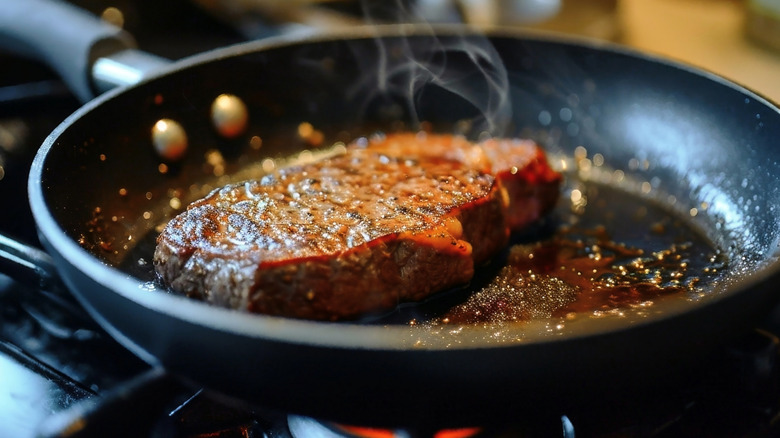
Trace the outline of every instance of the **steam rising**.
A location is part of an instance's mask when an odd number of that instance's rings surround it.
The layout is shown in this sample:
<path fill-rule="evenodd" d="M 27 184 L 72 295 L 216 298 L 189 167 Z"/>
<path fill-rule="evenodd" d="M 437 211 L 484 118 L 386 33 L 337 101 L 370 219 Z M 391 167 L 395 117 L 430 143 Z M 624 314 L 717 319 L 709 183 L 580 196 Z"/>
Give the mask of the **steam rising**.
<path fill-rule="evenodd" d="M 458 97 L 460 101 L 455 106 L 470 107 L 470 114 L 466 117 L 473 131 L 500 135 L 504 133 L 512 115 L 507 71 L 499 54 L 487 38 L 474 34 L 455 36 L 451 32 L 440 36 L 428 25 L 429 35 L 422 36 L 417 31 L 415 36 L 390 40 L 375 38 L 377 52 L 370 54 L 360 54 L 365 74 L 363 81 L 352 90 L 352 96 L 362 96 L 363 106 L 368 106 L 378 99 L 390 99 L 404 106 L 413 121 L 419 123 L 427 100 Z M 402 6 L 397 4 L 395 10 L 400 16 L 395 22 L 411 21 L 404 18 L 410 14 Z M 365 6 L 368 21 L 380 14 L 377 9 Z M 425 28 L 425 24 L 416 24 L 416 29 Z"/>

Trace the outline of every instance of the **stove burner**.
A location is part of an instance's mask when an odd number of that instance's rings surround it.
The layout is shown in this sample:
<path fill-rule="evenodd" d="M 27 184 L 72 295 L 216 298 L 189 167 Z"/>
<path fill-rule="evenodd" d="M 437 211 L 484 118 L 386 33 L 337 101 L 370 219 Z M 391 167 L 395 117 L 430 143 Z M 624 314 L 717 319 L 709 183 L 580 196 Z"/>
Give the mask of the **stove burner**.
<path fill-rule="evenodd" d="M 295 438 L 306 438 L 310 437 L 325 438 L 484 438 L 491 437 L 495 438 L 525 436 L 556 436 L 557 431 L 562 430 L 561 438 L 575 438 L 575 433 L 573 424 L 566 415 L 561 417 L 561 429 L 557 429 L 553 426 L 541 431 L 536 430 L 531 434 L 529 430 L 507 425 L 501 426 L 453 428 L 448 428 L 428 430 L 412 429 L 385 429 L 345 425 L 329 422 L 325 422 L 303 416 L 289 415 L 287 421 L 290 433 Z"/>
<path fill-rule="evenodd" d="M 319 421 L 308 417 L 289 415 L 288 420 L 288 426 L 293 437 L 298 438 L 310 437 L 327 438 L 477 438 L 487 436 L 483 434 L 484 429 L 476 427 L 472 428 L 446 429 L 430 432 L 413 431 L 401 429 L 384 429 L 344 425 Z"/>

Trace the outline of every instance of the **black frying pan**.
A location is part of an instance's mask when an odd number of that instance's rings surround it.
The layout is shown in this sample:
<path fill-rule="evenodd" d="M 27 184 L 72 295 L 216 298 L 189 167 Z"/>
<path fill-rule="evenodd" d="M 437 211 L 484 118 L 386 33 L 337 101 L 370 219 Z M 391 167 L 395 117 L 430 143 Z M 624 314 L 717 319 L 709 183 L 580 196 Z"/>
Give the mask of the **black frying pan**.
<path fill-rule="evenodd" d="M 111 335 L 141 358 L 175 375 L 238 399 L 308 415 L 353 423 L 467 425 L 498 419 L 516 419 L 535 407 L 552 406 L 563 409 L 575 402 L 619 390 L 642 391 L 642 381 L 687 364 L 690 358 L 744 332 L 775 303 L 780 193 L 780 114 L 777 107 L 752 92 L 708 73 L 606 44 L 496 30 L 484 37 L 465 28 L 395 27 L 350 29 L 336 34 L 257 41 L 181 61 L 131 87 L 111 91 L 91 101 L 63 122 L 44 142 L 30 171 L 29 196 L 41 239 L 68 288 Z M 611 205 L 592 209 L 593 221 L 610 218 L 610 232 L 618 239 L 649 239 L 631 219 L 608 215 L 630 201 L 661 208 L 708 239 L 730 257 L 724 281 L 712 283 L 700 299 L 661 300 L 650 311 L 598 318 L 581 317 L 557 327 L 557 319 L 502 328 L 477 326 L 454 330 L 424 330 L 401 323 L 323 323 L 245 314 L 213 307 L 156 289 L 149 267 L 156 229 L 172 212 L 170 197 L 193 198 L 204 185 L 225 183 L 203 157 L 218 149 L 228 176 L 264 159 L 288 156 L 310 147 L 296 133 L 304 121 L 323 131 L 327 143 L 344 141 L 381 130 L 414 129 L 424 120 L 437 130 L 477 136 L 481 132 L 534 138 L 546 147 L 558 166 L 567 161 L 579 146 L 604 157 L 604 167 L 622 171 L 623 179 Z M 179 121 L 190 136 L 187 156 L 163 173 L 150 141 L 151 126 L 162 117 Z M 230 141 L 217 134 L 208 120 L 211 101 L 222 92 L 242 97 L 252 120 L 244 135 Z M 410 58 L 426 71 L 445 66 L 449 85 L 409 80 Z M 571 186 L 580 184 L 578 172 L 568 172 L 561 210 L 546 223 L 566 222 Z M 507 86 L 491 95 L 481 67 Z M 264 139 L 259 150 L 248 146 L 254 134 Z M 587 184 L 610 186 L 613 179 L 602 177 Z"/>

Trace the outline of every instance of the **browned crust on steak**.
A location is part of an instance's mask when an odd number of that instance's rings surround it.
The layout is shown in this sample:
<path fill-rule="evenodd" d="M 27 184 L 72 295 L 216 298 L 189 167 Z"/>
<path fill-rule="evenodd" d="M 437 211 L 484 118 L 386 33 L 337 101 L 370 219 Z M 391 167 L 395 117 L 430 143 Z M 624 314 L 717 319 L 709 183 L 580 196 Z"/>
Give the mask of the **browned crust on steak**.
<path fill-rule="evenodd" d="M 255 181 L 228 185 L 191 204 L 187 210 L 169 222 L 159 237 L 153 262 L 161 280 L 173 290 L 217 305 L 254 312 L 300 318 L 334 320 L 390 309 L 402 302 L 420 300 L 438 291 L 470 281 L 476 265 L 481 264 L 507 243 L 511 227 L 525 226 L 547 211 L 556 200 L 560 176 L 550 169 L 542 151 L 532 142 L 489 141 L 479 146 L 453 135 L 396 134 L 373 140 L 368 146 L 350 145 L 345 154 L 312 163 L 284 168 Z M 506 214 L 513 210 L 514 220 Z"/>
<path fill-rule="evenodd" d="M 558 199 L 562 176 L 551 168 L 543 149 L 539 148 L 534 141 L 524 139 L 490 139 L 479 143 L 491 165 L 491 172 L 507 192 L 509 201 L 506 215 L 509 228 L 515 231 L 520 230 L 537 221 L 545 214 L 553 209 Z"/>

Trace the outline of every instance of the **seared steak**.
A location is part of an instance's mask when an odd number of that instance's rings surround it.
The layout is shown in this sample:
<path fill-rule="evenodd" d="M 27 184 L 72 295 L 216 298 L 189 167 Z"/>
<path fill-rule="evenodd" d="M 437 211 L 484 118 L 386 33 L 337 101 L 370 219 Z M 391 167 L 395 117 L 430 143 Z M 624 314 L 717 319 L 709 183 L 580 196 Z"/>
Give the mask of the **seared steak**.
<path fill-rule="evenodd" d="M 311 319 L 337 320 L 389 309 L 402 302 L 420 300 L 440 290 L 470 281 L 476 265 L 484 262 L 507 243 L 510 232 L 536 220 L 553 206 L 557 198 L 561 176 L 550 168 L 541 149 L 534 142 L 517 140 L 490 140 L 476 145 L 457 135 L 394 134 L 348 146 L 345 153 L 311 163 L 282 168 L 257 180 L 225 186 L 189 206 L 186 211 L 170 221 L 159 237 L 153 263 L 162 281 L 175 291 L 222 306 L 261 313 Z"/>

